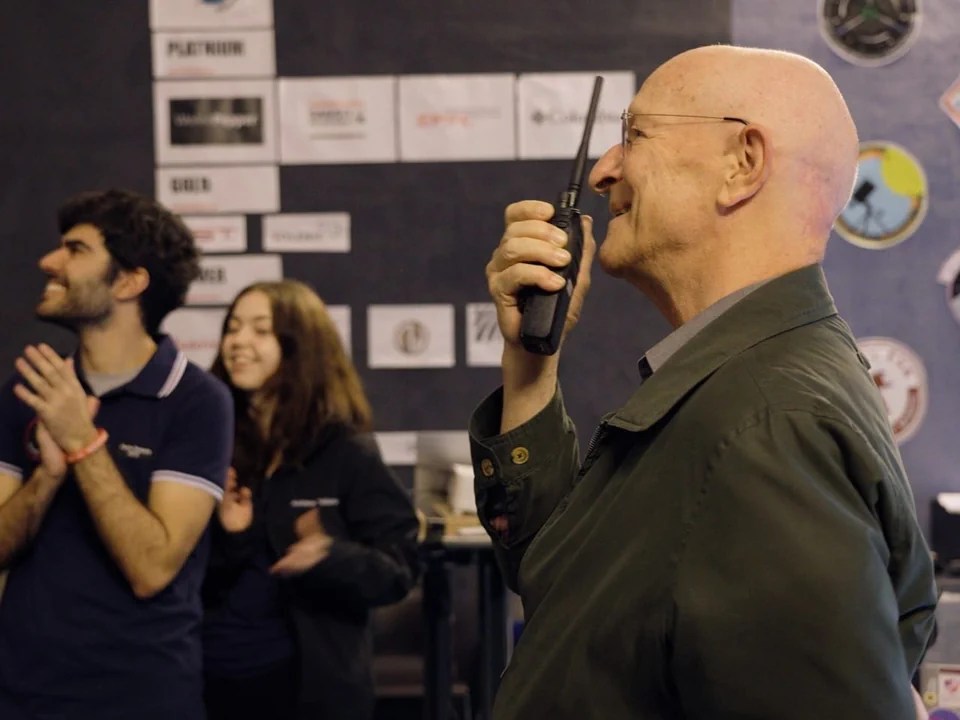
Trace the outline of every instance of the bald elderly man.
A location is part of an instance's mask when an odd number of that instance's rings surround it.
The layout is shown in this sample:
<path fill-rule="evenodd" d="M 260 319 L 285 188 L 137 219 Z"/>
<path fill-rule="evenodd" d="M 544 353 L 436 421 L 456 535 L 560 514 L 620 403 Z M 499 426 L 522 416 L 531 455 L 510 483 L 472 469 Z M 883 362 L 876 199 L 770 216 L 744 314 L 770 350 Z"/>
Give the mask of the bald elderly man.
<path fill-rule="evenodd" d="M 498 690 L 496 720 L 567 719 L 839 720 L 843 718 L 914 718 L 910 681 L 931 636 L 936 598 L 930 555 L 916 521 L 912 495 L 880 398 L 848 327 L 838 315 L 820 267 L 833 222 L 846 203 L 855 180 L 858 137 L 845 101 L 827 73 L 808 59 L 777 51 L 714 46 L 687 51 L 651 73 L 623 116 L 623 140 L 604 154 L 590 173 L 591 187 L 608 198 L 612 218 L 597 256 L 602 269 L 646 294 L 675 329 L 641 359 L 638 387 L 626 404 L 603 419 L 582 462 L 558 384 L 558 357 L 529 354 L 519 342 L 518 292 L 529 285 L 557 291 L 563 282 L 548 268 L 567 264 L 563 233 L 550 225 L 551 204 L 530 200 L 506 208 L 506 230 L 486 269 L 504 340 L 501 387 L 476 408 L 470 428 L 479 510 L 511 586 L 522 596 L 527 624 Z M 589 220 L 585 220 L 586 245 L 566 329 L 575 325 L 587 290 L 595 246 Z M 527 449 L 523 464 L 510 459 L 518 447 Z"/>

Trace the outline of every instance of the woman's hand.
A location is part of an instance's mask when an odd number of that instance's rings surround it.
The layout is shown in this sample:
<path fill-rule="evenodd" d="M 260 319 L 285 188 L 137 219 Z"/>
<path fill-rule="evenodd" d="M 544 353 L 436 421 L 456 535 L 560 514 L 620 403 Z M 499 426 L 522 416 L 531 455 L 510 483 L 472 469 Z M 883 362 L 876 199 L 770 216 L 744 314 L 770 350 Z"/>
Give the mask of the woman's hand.
<path fill-rule="evenodd" d="M 327 534 L 320 519 L 319 510 L 315 508 L 299 516 L 295 522 L 295 533 L 299 539 L 287 549 L 286 554 L 271 567 L 270 573 L 282 576 L 291 576 L 305 572 L 325 559 L 328 555 L 334 538 Z"/>
<path fill-rule="evenodd" d="M 227 474 L 223 499 L 218 510 L 219 519 L 222 526 L 227 532 L 237 533 L 248 529 L 252 523 L 253 517 L 253 510 L 252 493 L 249 487 L 241 487 L 237 481 L 237 475 L 235 469 L 230 467 Z"/>

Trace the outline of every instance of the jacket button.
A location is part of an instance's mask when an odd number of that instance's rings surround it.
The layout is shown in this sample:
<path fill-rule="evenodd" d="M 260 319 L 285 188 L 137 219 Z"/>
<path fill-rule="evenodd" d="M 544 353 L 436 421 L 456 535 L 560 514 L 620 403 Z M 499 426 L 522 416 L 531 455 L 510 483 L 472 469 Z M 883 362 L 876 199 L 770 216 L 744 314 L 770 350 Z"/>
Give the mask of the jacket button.
<path fill-rule="evenodd" d="M 514 448 L 511 452 L 511 459 L 514 464 L 519 465 L 525 464 L 529 459 L 529 453 L 528 449 L 522 446 Z"/>
<path fill-rule="evenodd" d="M 480 462 L 480 467 L 482 474 L 486 477 L 490 477 L 495 473 L 495 469 L 492 462 L 489 458 L 485 458 Z"/>

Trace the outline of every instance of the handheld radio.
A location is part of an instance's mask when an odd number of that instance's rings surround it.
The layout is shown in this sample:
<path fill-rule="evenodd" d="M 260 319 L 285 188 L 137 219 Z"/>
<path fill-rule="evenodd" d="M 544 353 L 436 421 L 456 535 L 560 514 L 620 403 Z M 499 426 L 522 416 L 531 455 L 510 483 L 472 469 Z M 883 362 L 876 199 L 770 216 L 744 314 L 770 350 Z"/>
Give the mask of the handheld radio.
<path fill-rule="evenodd" d="M 520 337 L 525 350 L 544 355 L 552 355 L 559 349 L 570 300 L 576 284 L 583 249 L 583 235 L 581 213 L 577 206 L 580 190 L 585 180 L 587 158 L 589 143 L 603 81 L 602 77 L 596 76 L 582 138 L 574 163 L 573 170 L 568 188 L 562 193 L 550 223 L 566 232 L 567 240 L 565 247 L 572 256 L 570 263 L 562 269 L 554 269 L 565 281 L 564 288 L 550 293 L 538 287 L 530 287 L 523 290 L 519 297 L 522 315 Z"/>

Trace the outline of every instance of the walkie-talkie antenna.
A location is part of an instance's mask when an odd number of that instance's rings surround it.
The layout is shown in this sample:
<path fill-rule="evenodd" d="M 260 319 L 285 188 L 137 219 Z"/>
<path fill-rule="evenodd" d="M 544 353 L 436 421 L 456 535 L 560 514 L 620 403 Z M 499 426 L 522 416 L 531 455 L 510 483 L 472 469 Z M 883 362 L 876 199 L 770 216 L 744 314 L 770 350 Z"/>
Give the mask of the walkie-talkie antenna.
<path fill-rule="evenodd" d="M 581 188 L 585 181 L 586 167 L 592 130 L 601 91 L 603 80 L 602 76 L 596 76 L 581 142 L 576 156 L 568 189 L 560 197 L 560 207 L 566 208 L 571 207 L 576 207 L 578 201 Z"/>
<path fill-rule="evenodd" d="M 580 145 L 574 160 L 573 172 L 567 189 L 561 192 L 558 204 L 550 223 L 565 232 L 567 240 L 565 247 L 570 254 L 570 262 L 563 268 L 554 270 L 564 281 L 563 289 L 555 291 L 546 291 L 536 286 L 525 287 L 519 295 L 522 316 L 519 336 L 524 348 L 531 352 L 548 355 L 557 352 L 561 342 L 570 300 L 578 278 L 584 238 L 580 211 L 577 207 L 581 188 L 586 178 L 586 167 L 591 134 L 603 81 L 602 76 L 596 76 L 590 104 Z"/>

